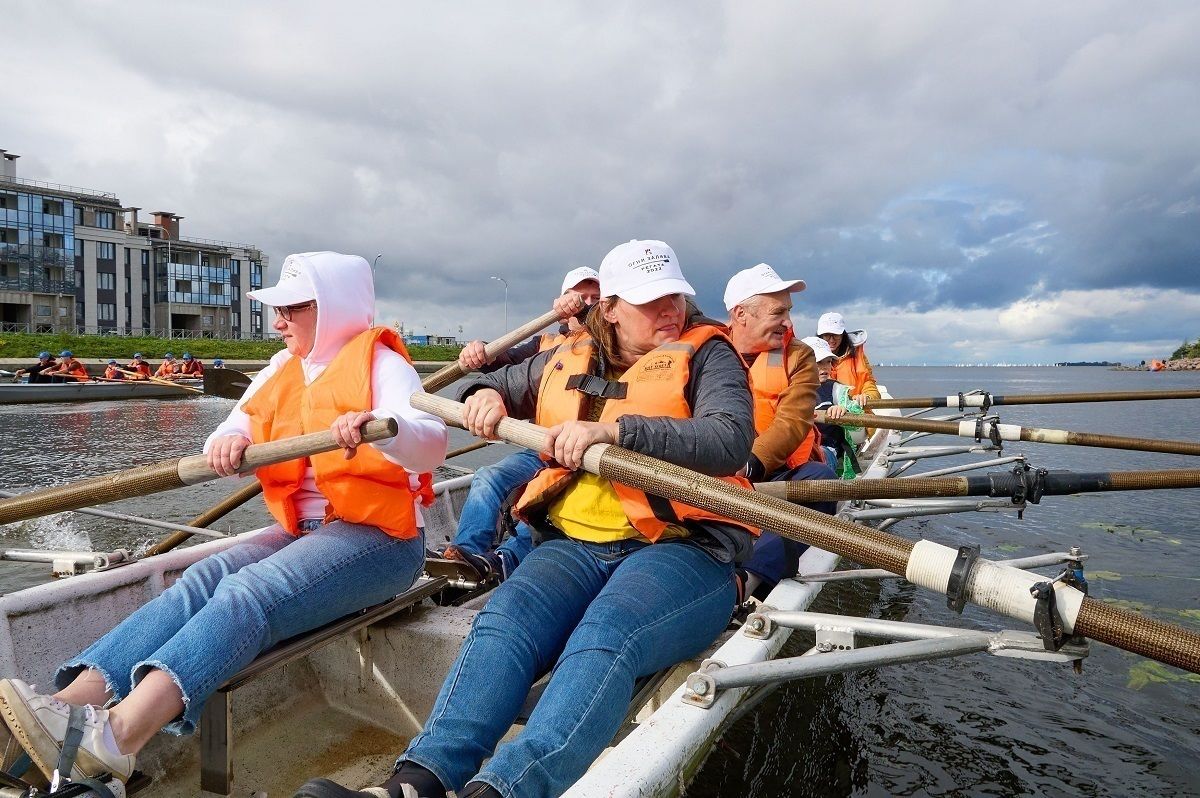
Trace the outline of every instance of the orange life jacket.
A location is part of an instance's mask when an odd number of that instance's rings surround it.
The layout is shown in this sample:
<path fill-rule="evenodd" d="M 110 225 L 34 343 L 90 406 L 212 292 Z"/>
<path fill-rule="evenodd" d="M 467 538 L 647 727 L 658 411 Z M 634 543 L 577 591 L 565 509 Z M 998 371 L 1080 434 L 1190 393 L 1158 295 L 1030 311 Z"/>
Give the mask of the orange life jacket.
<path fill-rule="evenodd" d="M 607 385 L 624 385 L 625 395 L 607 397 L 599 419 L 600 423 L 611 423 L 628 414 L 689 419 L 692 413 L 685 396 L 692 358 L 703 344 L 713 337 L 727 338 L 719 328 L 709 325 L 696 325 L 686 329 L 678 341 L 660 346 L 643 356 L 623 374 L 618 382 Z M 593 340 L 584 330 L 566 337 L 544 368 L 539 390 L 535 420 L 537 424 L 549 427 L 566 421 L 586 418 L 587 395 L 572 384 L 572 377 L 590 375 L 596 366 Z M 632 526 L 653 543 L 667 528 L 689 521 L 711 520 L 743 527 L 757 535 L 758 529 L 720 515 L 655 496 L 614 481 L 612 485 Z M 540 471 L 527 486 L 515 508 L 518 515 L 527 519 L 529 509 L 542 507 L 568 487 L 576 473 L 559 466 L 549 466 Z M 744 477 L 726 476 L 721 480 L 749 489 L 751 484 Z"/>
<path fill-rule="evenodd" d="M 184 361 L 178 370 L 178 374 L 189 375 L 202 375 L 204 371 L 202 363 L 196 359 L 189 361 Z"/>
<path fill-rule="evenodd" d="M 164 361 L 158 368 L 154 375 L 160 377 L 174 375 L 178 370 L 177 366 L 168 361 Z"/>
<path fill-rule="evenodd" d="M 134 379 L 145 379 L 152 376 L 151 370 L 148 364 L 144 362 L 135 362 L 127 366 L 125 369 L 135 371 L 137 375 Z"/>
<path fill-rule="evenodd" d="M 863 393 L 869 380 L 873 382 L 873 377 L 869 361 L 865 352 L 865 346 L 851 346 L 852 352 L 848 355 L 838 360 L 831 370 L 831 379 L 851 387 L 851 395 L 857 395 Z"/>
<path fill-rule="evenodd" d="M 119 367 L 113 366 L 106 366 L 104 377 L 107 379 L 114 379 L 119 380 L 125 378 L 125 374 L 121 371 Z"/>
<path fill-rule="evenodd" d="M 568 336 L 557 333 L 543 333 L 539 339 L 538 353 L 543 352 L 553 348 L 564 342 Z"/>
<path fill-rule="evenodd" d="M 759 353 L 750 368 L 749 376 L 754 403 L 754 416 L 756 432 L 760 436 L 769 428 L 775 419 L 779 398 L 789 384 L 787 368 L 787 353 L 790 348 L 790 340 L 781 348 Z M 787 468 L 796 468 L 811 460 L 824 461 L 819 444 L 820 437 L 815 422 L 798 447 L 786 460 Z"/>
<path fill-rule="evenodd" d="M 291 533 L 298 534 L 298 520 L 292 498 L 300 490 L 310 461 L 318 490 L 328 501 L 326 521 L 336 518 L 349 522 L 376 526 L 395 538 L 411 538 L 418 535 L 408 472 L 368 445 L 361 445 L 352 459 L 346 459 L 341 449 L 256 469 L 267 507 L 278 523 Z M 334 420 L 346 412 L 368 410 L 372 407 L 372 368 L 375 343 L 382 343 L 412 363 L 400 337 L 390 328 L 376 327 L 359 334 L 344 347 L 316 380 L 306 386 L 300 358 L 292 357 L 247 401 L 243 409 L 250 417 L 252 442 L 259 443 L 328 429 Z M 421 474 L 419 495 L 424 505 L 432 502 L 432 475 Z"/>
<path fill-rule="evenodd" d="M 67 376 L 72 377 L 78 380 L 88 380 L 90 376 L 85 365 L 76 360 L 62 362 L 53 373 L 63 376 Z"/>

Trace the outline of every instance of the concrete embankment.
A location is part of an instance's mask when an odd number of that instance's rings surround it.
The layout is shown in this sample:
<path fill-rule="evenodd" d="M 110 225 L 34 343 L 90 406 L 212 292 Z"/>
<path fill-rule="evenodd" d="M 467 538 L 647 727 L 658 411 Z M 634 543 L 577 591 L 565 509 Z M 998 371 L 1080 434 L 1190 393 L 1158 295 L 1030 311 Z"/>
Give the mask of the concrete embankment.
<path fill-rule="evenodd" d="M 268 361 L 232 360 L 226 359 L 225 364 L 228 368 L 246 372 L 256 371 L 266 366 Z M 0 370 L 14 371 L 36 364 L 36 358 L 0 358 Z M 431 361 L 415 361 L 414 366 L 421 375 L 432 374 L 448 364 L 447 362 Z M 103 374 L 107 360 L 97 363 L 85 362 L 90 374 L 97 376 Z M 122 366 L 126 366 L 127 360 L 118 360 Z M 211 368 L 211 363 L 205 360 L 205 366 Z M 157 367 L 158 361 L 152 361 L 153 366 Z"/>

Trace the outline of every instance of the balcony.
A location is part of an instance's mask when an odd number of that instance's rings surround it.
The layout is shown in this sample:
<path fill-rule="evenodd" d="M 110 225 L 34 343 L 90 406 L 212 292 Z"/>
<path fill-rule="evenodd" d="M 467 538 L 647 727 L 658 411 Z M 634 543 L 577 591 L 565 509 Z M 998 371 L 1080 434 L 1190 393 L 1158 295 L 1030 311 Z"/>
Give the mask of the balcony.
<path fill-rule="evenodd" d="M 76 287 L 73 281 L 61 280 L 52 280 L 26 275 L 14 277 L 0 277 L 0 290 L 40 293 L 47 294 L 75 294 Z"/>
<path fill-rule="evenodd" d="M 0 243 L 0 261 L 9 262 L 14 262 L 39 266 L 57 266 L 65 268 L 73 268 L 74 260 L 74 253 L 64 248 L 39 245 L 10 243 Z"/>

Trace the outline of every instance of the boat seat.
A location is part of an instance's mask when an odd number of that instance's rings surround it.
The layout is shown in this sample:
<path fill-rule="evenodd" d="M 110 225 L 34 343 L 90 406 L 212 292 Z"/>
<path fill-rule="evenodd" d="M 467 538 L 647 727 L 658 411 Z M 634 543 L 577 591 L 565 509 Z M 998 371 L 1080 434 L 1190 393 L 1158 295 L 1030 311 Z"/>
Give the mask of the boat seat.
<path fill-rule="evenodd" d="M 447 579 L 443 577 L 421 578 L 407 591 L 385 602 L 367 608 L 285 641 L 259 655 L 255 660 L 225 682 L 206 702 L 200 720 L 200 750 L 201 790 L 221 796 L 231 796 L 233 787 L 233 762 L 232 693 L 239 687 L 301 657 L 308 655 L 343 635 L 360 630 L 414 605 L 446 588 Z"/>

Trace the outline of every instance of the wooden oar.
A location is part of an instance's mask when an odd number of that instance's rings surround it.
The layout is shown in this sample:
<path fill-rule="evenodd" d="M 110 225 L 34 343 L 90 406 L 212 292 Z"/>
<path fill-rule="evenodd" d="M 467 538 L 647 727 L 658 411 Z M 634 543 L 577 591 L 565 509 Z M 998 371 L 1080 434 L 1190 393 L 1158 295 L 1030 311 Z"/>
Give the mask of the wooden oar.
<path fill-rule="evenodd" d="M 729 517 L 838 554 L 853 561 L 901 575 L 913 583 L 945 594 L 959 550 L 924 540 L 917 542 L 821 514 L 669 463 L 608 444 L 594 444 L 584 454 L 583 467 L 587 472 L 661 496 Z M 1194 672 L 1200 672 L 1200 634 L 1102 603 L 1061 582 L 1052 586 L 1064 632 L 1073 632 Z M 1046 581 L 1038 575 L 977 558 L 962 580 L 966 599 L 1032 624 L 1037 603 L 1029 588 Z M 498 438 L 538 451 L 544 447 L 547 429 L 507 417 L 498 424 Z M 412 405 L 451 422 L 462 426 L 463 404 L 427 393 L 412 396 Z"/>
<path fill-rule="evenodd" d="M 118 368 L 119 371 L 139 381 L 147 381 L 177 388 L 181 390 L 201 394 L 205 393 L 202 389 L 181 385 L 174 381 L 151 376 L 142 375 L 136 372 L 127 370 L 122 368 Z"/>
<path fill-rule="evenodd" d="M 558 314 L 554 311 L 550 311 L 490 343 L 484 348 L 490 361 L 499 354 L 506 351 L 559 320 Z M 435 393 L 456 381 L 467 373 L 456 361 L 431 375 L 422 381 L 426 392 Z"/>
<path fill-rule="evenodd" d="M 75 513 L 164 529 L 177 530 L 176 534 L 199 535 L 217 538 L 227 537 L 226 533 L 214 532 L 193 525 L 184 525 L 112 511 L 106 511 L 93 508 L 78 508 L 67 512 Z M 9 498 L 22 494 L 0 489 L 0 497 Z"/>
<path fill-rule="evenodd" d="M 208 466 L 205 455 L 191 455 L 83 480 L 65 485 L 34 490 L 13 498 L 0 499 L 0 525 L 40 516 L 157 492 L 213 480 L 220 477 Z M 246 473 L 263 466 L 331 451 L 338 448 L 329 430 L 266 443 L 250 445 L 245 451 L 238 472 Z M 363 442 L 370 442 L 396 436 L 399 427 L 393 419 L 370 421 L 362 427 Z"/>
<path fill-rule="evenodd" d="M 941 397 L 911 398 L 867 399 L 863 406 L 872 409 L 936 408 L 985 408 L 1006 405 L 1052 404 L 1159 400 L 1200 398 L 1200 389 L 1181 389 L 1160 391 L 1036 394 L 1006 395 L 995 395 L 985 392 L 974 394 L 960 394 Z"/>
<path fill-rule="evenodd" d="M 189 526 L 205 528 L 244 504 L 262 492 L 262 485 L 256 478 L 247 484 L 190 521 Z M 148 548 L 143 556 L 151 556 L 169 551 L 177 547 L 190 538 L 193 533 L 185 532 L 177 532 L 163 538 Z"/>
<path fill-rule="evenodd" d="M 1043 428 L 1032 428 L 980 419 L 971 419 L 960 421 L 941 421 L 868 414 L 854 414 L 835 419 L 827 418 L 825 411 L 817 411 L 815 419 L 818 423 L 827 423 L 841 426 L 862 427 L 924 432 L 995 441 L 1022 441 L 1189 455 L 1200 455 L 1200 442 L 1188 441 L 1147 439 Z"/>
<path fill-rule="evenodd" d="M 798 503 L 872 499 L 904 499 L 983 496 L 993 497 L 1020 496 L 1036 503 L 1042 495 L 1069 495 L 1094 492 L 1193 488 L 1200 487 L 1200 469 L 1091 473 L 1029 469 L 1019 473 L 1012 471 L 995 472 L 984 475 L 956 477 L 912 477 L 897 479 L 815 480 L 766 482 L 754 484 L 757 492 Z"/>

